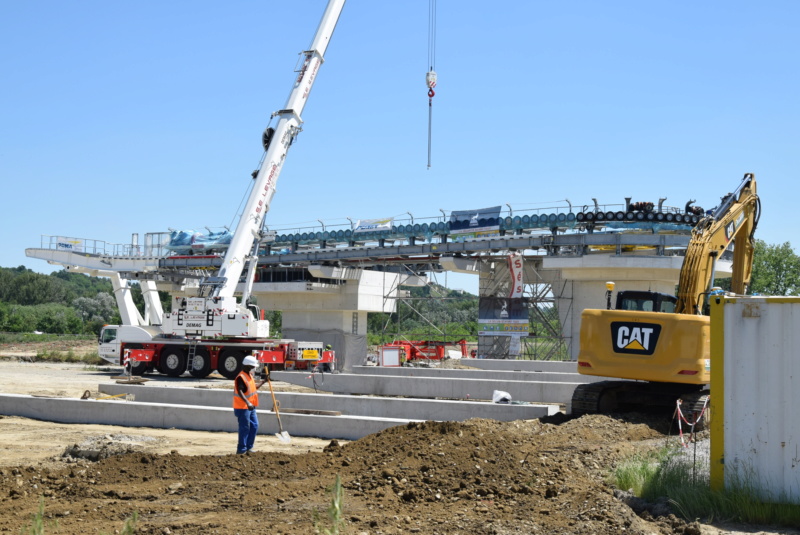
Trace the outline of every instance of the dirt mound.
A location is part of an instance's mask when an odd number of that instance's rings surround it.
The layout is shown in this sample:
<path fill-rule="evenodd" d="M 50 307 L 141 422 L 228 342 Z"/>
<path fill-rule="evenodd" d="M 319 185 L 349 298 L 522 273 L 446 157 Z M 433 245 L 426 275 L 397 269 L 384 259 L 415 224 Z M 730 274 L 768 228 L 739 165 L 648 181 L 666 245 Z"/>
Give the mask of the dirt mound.
<path fill-rule="evenodd" d="M 79 459 L 84 459 L 92 461 L 96 461 L 119 455 L 138 452 L 143 450 L 143 443 L 147 443 L 156 441 L 153 437 L 119 434 L 90 437 L 78 444 L 75 444 L 66 448 L 61 457 L 68 462 L 75 462 Z"/>
<path fill-rule="evenodd" d="M 587 416 L 558 424 L 539 421 L 499 422 L 483 420 L 414 423 L 387 430 L 341 446 L 334 441 L 322 452 L 299 455 L 261 453 L 239 456 L 189 456 L 130 453 L 91 462 L 82 459 L 62 470 L 15 468 L 0 470 L 0 531 L 18 531 L 37 509 L 40 495 L 45 497 L 45 515 L 58 520 L 59 533 L 114 532 L 133 511 L 139 513 L 138 533 L 262 533 L 313 534 L 315 511 L 323 514 L 330 501 L 329 489 L 339 474 L 344 490 L 344 516 L 349 534 L 424 533 L 501 534 L 534 533 L 682 533 L 689 526 L 669 515 L 657 523 L 644 521 L 619 499 L 605 482 L 608 470 L 622 457 L 664 435 L 647 423 L 633 423 L 603 416 Z"/>

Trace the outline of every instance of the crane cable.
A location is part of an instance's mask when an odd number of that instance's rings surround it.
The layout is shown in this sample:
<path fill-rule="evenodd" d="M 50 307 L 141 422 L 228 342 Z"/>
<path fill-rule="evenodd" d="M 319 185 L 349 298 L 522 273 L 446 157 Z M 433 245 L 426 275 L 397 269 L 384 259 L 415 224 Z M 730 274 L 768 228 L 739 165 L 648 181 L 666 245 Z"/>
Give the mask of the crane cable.
<path fill-rule="evenodd" d="M 428 88 L 429 105 L 428 130 L 428 159 L 427 168 L 430 169 L 431 165 L 432 116 L 432 100 L 435 95 L 434 88 L 437 82 L 437 75 L 434 69 L 435 65 L 436 12 L 436 0 L 429 0 L 428 43 L 428 63 L 430 67 L 426 75 L 426 84 Z"/>

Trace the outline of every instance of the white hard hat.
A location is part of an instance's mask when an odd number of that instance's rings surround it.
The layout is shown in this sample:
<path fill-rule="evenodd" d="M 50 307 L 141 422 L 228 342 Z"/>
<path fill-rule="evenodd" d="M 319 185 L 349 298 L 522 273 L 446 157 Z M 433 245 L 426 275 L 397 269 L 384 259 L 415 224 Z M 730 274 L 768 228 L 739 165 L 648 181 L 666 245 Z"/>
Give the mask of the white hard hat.
<path fill-rule="evenodd" d="M 253 356 L 248 356 L 244 358 L 242 362 L 243 366 L 250 366 L 254 367 L 258 366 L 258 362 L 256 358 Z"/>

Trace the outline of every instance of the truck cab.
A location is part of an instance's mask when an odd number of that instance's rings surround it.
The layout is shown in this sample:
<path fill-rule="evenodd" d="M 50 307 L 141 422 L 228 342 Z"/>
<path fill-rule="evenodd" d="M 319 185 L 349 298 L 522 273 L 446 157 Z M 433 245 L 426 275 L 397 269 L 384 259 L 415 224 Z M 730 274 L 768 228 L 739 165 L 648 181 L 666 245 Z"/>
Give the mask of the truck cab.
<path fill-rule="evenodd" d="M 122 365 L 122 340 L 126 345 L 132 342 L 141 344 L 150 342 L 161 333 L 159 327 L 147 326 L 119 325 L 106 325 L 101 330 L 98 341 L 98 355 L 109 363 L 118 365 Z"/>

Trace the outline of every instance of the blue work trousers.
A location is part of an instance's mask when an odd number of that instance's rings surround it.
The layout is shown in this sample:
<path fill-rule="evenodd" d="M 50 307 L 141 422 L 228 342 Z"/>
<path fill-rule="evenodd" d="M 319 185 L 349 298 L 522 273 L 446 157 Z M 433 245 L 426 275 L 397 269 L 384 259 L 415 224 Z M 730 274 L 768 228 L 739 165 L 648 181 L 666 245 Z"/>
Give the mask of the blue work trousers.
<path fill-rule="evenodd" d="M 256 409 L 234 409 L 234 413 L 237 417 L 239 426 L 238 435 L 237 454 L 241 454 L 245 453 L 253 448 L 255 439 L 259 425 Z"/>

